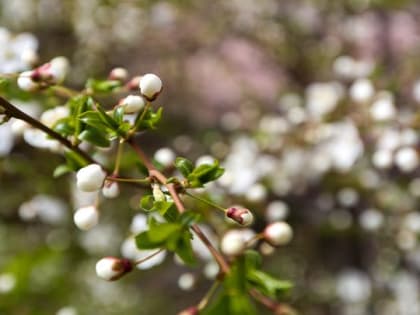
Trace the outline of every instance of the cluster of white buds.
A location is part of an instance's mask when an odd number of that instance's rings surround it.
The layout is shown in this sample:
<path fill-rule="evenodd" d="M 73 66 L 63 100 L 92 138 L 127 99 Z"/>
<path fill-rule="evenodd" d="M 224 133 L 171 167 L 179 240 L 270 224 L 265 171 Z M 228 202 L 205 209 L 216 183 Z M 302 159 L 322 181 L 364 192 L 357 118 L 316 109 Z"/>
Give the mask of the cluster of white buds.
<path fill-rule="evenodd" d="M 141 96 L 137 95 L 128 95 L 128 96 L 124 98 L 119 102 L 119 106 L 123 107 L 124 109 L 124 113 L 127 114 L 131 114 L 136 113 L 142 110 L 144 107 L 146 103 L 145 99 Z"/>
<path fill-rule="evenodd" d="M 290 242 L 293 236 L 293 231 L 291 227 L 285 222 L 275 222 L 270 224 L 264 229 L 263 234 L 265 240 L 270 244 L 274 246 L 277 246 L 284 245 Z"/>
<path fill-rule="evenodd" d="M 197 307 L 195 306 L 191 306 L 193 307 L 190 307 L 178 313 L 178 315 L 198 315 L 199 313 L 199 311 Z"/>
<path fill-rule="evenodd" d="M 158 76 L 154 74 L 149 73 L 144 75 L 140 78 L 139 83 L 140 92 L 147 100 L 152 101 L 158 96 L 161 91 L 163 86 L 161 80 Z"/>
<path fill-rule="evenodd" d="M 44 64 L 33 70 L 27 71 L 22 72 L 19 76 L 17 81 L 18 85 L 22 90 L 29 91 L 35 91 L 39 89 L 44 85 L 57 84 L 61 83 L 65 78 L 68 72 L 69 67 L 69 63 L 67 58 L 61 56 L 53 58 L 50 62 Z"/>
<path fill-rule="evenodd" d="M 113 257 L 105 257 L 98 261 L 96 265 L 96 272 L 97 276 L 103 279 L 108 281 L 112 281 L 117 280 L 127 273 L 133 269 L 133 264 L 130 260 Z"/>
<path fill-rule="evenodd" d="M 226 210 L 226 216 L 231 219 L 243 226 L 248 226 L 252 224 L 253 222 L 253 215 L 250 210 L 242 207 L 232 206 Z"/>
<path fill-rule="evenodd" d="M 96 207 L 92 205 L 90 206 L 82 207 L 76 210 L 76 211 L 73 218 L 75 224 L 79 229 L 84 230 L 89 230 L 95 226 L 96 226 L 99 220 L 99 213 Z"/>
<path fill-rule="evenodd" d="M 76 176 L 77 178 L 77 186 L 81 191 L 90 192 L 98 191 L 103 185 L 106 177 L 106 173 L 99 164 L 91 164 L 82 168 L 78 171 Z"/>

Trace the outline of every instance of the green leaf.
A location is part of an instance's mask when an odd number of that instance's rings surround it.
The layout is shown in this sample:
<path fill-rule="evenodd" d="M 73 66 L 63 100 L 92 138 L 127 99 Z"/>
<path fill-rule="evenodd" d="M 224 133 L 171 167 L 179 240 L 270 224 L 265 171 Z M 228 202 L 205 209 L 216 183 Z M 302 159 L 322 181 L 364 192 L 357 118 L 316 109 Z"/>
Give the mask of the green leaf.
<path fill-rule="evenodd" d="M 158 124 L 161 121 L 163 110 L 162 106 L 155 112 L 154 113 L 152 109 L 148 109 L 147 113 L 144 116 L 142 120 L 139 124 L 139 127 L 143 129 L 156 129 Z"/>
<path fill-rule="evenodd" d="M 183 226 L 187 227 L 199 221 L 201 217 L 200 214 L 192 211 L 184 211 L 180 216 L 178 220 Z"/>
<path fill-rule="evenodd" d="M 73 135 L 75 132 L 75 128 L 72 126 L 71 121 L 70 119 L 66 118 L 65 119 L 61 119 L 55 123 L 55 124 L 52 129 L 57 132 L 61 135 L 66 136 Z"/>
<path fill-rule="evenodd" d="M 184 177 L 188 177 L 188 175 L 192 172 L 194 168 L 193 163 L 189 160 L 185 158 L 181 157 L 177 157 L 175 161 L 175 166 L 181 173 Z"/>
<path fill-rule="evenodd" d="M 140 208 L 145 211 L 148 212 L 154 211 L 153 209 L 154 199 L 152 195 L 146 195 L 142 197 L 140 201 Z"/>
<path fill-rule="evenodd" d="M 246 270 L 256 269 L 260 269 L 262 264 L 262 258 L 260 254 L 257 251 L 253 250 L 248 250 L 244 253 L 245 261 L 245 266 Z"/>
<path fill-rule="evenodd" d="M 90 89 L 94 92 L 99 93 L 106 93 L 111 92 L 116 89 L 122 86 L 121 82 L 117 80 L 105 80 L 89 79 L 86 84 L 86 88 Z"/>
<path fill-rule="evenodd" d="M 262 293 L 268 296 L 273 298 L 277 298 L 292 288 L 293 286 L 291 282 L 277 279 L 266 273 L 262 271 L 253 269 L 247 271 L 246 277 L 249 283 Z"/>
<path fill-rule="evenodd" d="M 73 171 L 67 164 L 63 164 L 56 167 L 53 173 L 53 177 L 56 178 L 57 178 L 65 174 L 69 173 Z"/>
<path fill-rule="evenodd" d="M 219 162 L 216 161 L 212 164 L 204 164 L 199 166 L 192 171 L 187 177 L 190 187 L 193 188 L 201 187 L 205 184 L 209 182 L 213 181 L 223 175 L 224 169 L 219 166 Z"/>
<path fill-rule="evenodd" d="M 160 243 L 164 242 L 174 234 L 177 232 L 179 232 L 181 228 L 180 225 L 173 223 L 163 223 L 158 226 L 158 228 L 153 229 L 149 230 L 149 240 L 155 243 Z"/>
<path fill-rule="evenodd" d="M 86 141 L 100 147 L 109 147 L 110 145 L 110 140 L 108 139 L 106 133 L 105 135 L 99 130 L 95 128 L 91 127 L 87 128 L 89 129 L 86 129 L 79 134 L 78 139 Z"/>
<path fill-rule="evenodd" d="M 119 125 L 111 116 L 107 114 L 101 106 L 102 105 L 98 104 L 96 105 L 97 111 L 98 109 L 99 116 L 104 123 L 110 128 L 113 130 L 118 130 L 119 126 Z"/>
<path fill-rule="evenodd" d="M 123 122 L 124 114 L 124 108 L 122 107 L 117 107 L 113 112 L 113 119 L 119 124 L 121 124 Z"/>
<path fill-rule="evenodd" d="M 191 241 L 191 234 L 189 231 L 185 231 L 182 236 L 178 239 L 175 250 L 176 254 L 183 260 L 183 262 L 189 265 L 194 265 L 196 262 L 195 256 L 192 248 Z"/>
<path fill-rule="evenodd" d="M 88 125 L 96 128 L 103 127 L 109 128 L 109 127 L 108 123 L 104 122 L 99 112 L 97 111 L 87 111 L 85 112 L 79 116 L 79 120 Z"/>

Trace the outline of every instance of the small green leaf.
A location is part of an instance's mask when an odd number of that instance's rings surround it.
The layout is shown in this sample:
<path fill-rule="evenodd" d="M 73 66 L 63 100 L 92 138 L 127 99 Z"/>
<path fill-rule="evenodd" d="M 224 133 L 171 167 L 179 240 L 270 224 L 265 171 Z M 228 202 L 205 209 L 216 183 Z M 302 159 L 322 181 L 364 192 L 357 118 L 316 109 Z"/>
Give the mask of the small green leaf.
<path fill-rule="evenodd" d="M 142 197 L 140 201 L 140 208 L 145 211 L 148 212 L 154 211 L 153 207 L 154 201 L 154 199 L 152 195 L 146 195 Z"/>
<path fill-rule="evenodd" d="M 56 167 L 53 173 L 53 177 L 56 178 L 57 178 L 65 174 L 69 173 L 73 171 L 67 164 L 63 164 Z"/>
<path fill-rule="evenodd" d="M 124 107 L 117 107 L 113 112 L 113 117 L 115 121 L 119 124 L 121 124 L 123 122 L 124 114 Z"/>
<path fill-rule="evenodd" d="M 181 173 L 184 177 L 186 177 L 192 172 L 194 168 L 193 163 L 189 160 L 185 158 L 181 157 L 177 157 L 175 161 L 175 166 Z"/>
<path fill-rule="evenodd" d="M 158 226 L 158 228 L 153 229 L 149 231 L 149 240 L 155 243 L 160 243 L 164 242 L 175 233 L 180 231 L 180 225 L 173 223 L 163 223 Z"/>
<path fill-rule="evenodd" d="M 81 157 L 76 153 L 72 151 L 69 150 L 64 153 L 64 154 L 67 164 L 70 169 L 75 171 L 87 165 L 89 163 Z"/>
<path fill-rule="evenodd" d="M 107 137 L 107 135 L 105 135 L 99 130 L 95 128 L 91 127 L 88 128 L 90 129 L 86 129 L 79 134 L 78 139 L 86 141 L 100 147 L 109 147 L 110 145 L 110 141 Z"/>
<path fill-rule="evenodd" d="M 105 80 L 89 79 L 86 84 L 86 88 L 88 88 L 97 93 L 106 93 L 111 92 L 116 89 L 120 87 L 121 87 L 122 83 L 120 81 L 116 80 Z"/>
<path fill-rule="evenodd" d="M 252 269 L 247 271 L 246 277 L 249 283 L 265 295 L 269 296 L 273 298 L 278 298 L 282 294 L 290 290 L 293 286 L 291 282 L 277 279 L 268 274 L 264 272 L 259 270 Z"/>

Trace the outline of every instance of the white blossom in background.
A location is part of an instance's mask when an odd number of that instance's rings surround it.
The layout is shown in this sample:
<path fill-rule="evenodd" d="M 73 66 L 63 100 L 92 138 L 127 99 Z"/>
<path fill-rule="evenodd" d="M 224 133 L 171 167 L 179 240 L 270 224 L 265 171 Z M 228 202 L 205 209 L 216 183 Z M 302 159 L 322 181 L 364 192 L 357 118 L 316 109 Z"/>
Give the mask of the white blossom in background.
<path fill-rule="evenodd" d="M 11 273 L 4 273 L 0 274 L 0 294 L 4 294 L 9 292 L 13 290 L 15 288 L 17 280 L 15 276 Z"/>
<path fill-rule="evenodd" d="M 157 162 L 161 164 L 165 167 L 169 167 L 172 166 L 175 161 L 176 157 L 176 156 L 175 152 L 171 149 L 166 147 L 162 148 L 161 148 L 155 152 L 154 157 L 154 158 Z"/>
<path fill-rule="evenodd" d="M 372 104 L 370 108 L 370 114 L 373 120 L 378 121 L 386 121 L 394 119 L 396 117 L 397 111 L 394 102 L 393 95 L 386 91 L 382 91 L 377 97 L 377 98 Z"/>
<path fill-rule="evenodd" d="M 178 279 L 178 287 L 183 290 L 185 291 L 189 291 L 193 289 L 196 282 L 196 279 L 193 273 L 187 272 L 188 273 L 183 273 Z"/>
<path fill-rule="evenodd" d="M 400 271 L 402 272 L 397 273 L 390 282 L 394 297 L 397 299 L 398 314 L 411 315 L 416 315 L 420 313 L 419 293 L 418 280 L 415 274 L 410 273 L 405 271 Z"/>
<path fill-rule="evenodd" d="M 418 80 L 413 84 L 412 93 L 413 97 L 416 102 L 420 104 L 420 80 Z"/>
<path fill-rule="evenodd" d="M 312 83 L 306 88 L 305 97 L 306 102 L 305 103 L 309 116 L 315 119 L 321 119 L 325 115 L 330 113 L 334 111 L 340 100 L 344 94 L 344 88 L 340 83 L 336 82 L 327 82 L 325 83 Z"/>
<path fill-rule="evenodd" d="M 371 208 L 364 211 L 360 214 L 359 219 L 359 223 L 362 228 L 368 231 L 375 231 L 382 227 L 384 223 L 384 215 L 379 210 Z"/>
<path fill-rule="evenodd" d="M 78 313 L 75 307 L 70 306 L 66 306 L 61 308 L 60 308 L 55 315 L 78 315 Z"/>
<path fill-rule="evenodd" d="M 333 71 L 340 77 L 346 79 L 353 79 L 362 78 L 368 76 L 373 70 L 374 66 L 371 62 L 364 60 L 356 60 L 352 57 L 348 56 L 340 56 L 336 58 L 333 64 Z"/>
<path fill-rule="evenodd" d="M 280 200 L 275 200 L 277 201 L 273 201 L 268 204 L 266 209 L 265 216 L 267 221 L 270 222 L 278 221 L 286 219 L 289 213 L 289 209 L 288 205 L 284 202 Z"/>
<path fill-rule="evenodd" d="M 367 79 L 357 79 L 351 86 L 349 92 L 350 96 L 352 100 L 358 103 L 365 103 L 369 101 L 373 98 L 375 91 L 374 87 L 371 81 Z"/>
<path fill-rule="evenodd" d="M 0 73 L 13 73 L 23 71 L 31 68 L 34 63 L 36 62 L 37 58 L 38 41 L 35 36 L 29 33 L 24 33 L 13 35 L 10 31 L 3 27 L 0 27 Z"/>
<path fill-rule="evenodd" d="M 56 197 L 47 195 L 40 194 L 34 197 L 30 200 L 21 204 L 18 211 L 20 217 L 24 220 L 31 220 L 37 218 L 46 223 L 53 224 L 59 224 L 64 222 L 68 218 L 67 211 L 67 207 L 65 203 L 61 200 Z"/>
<path fill-rule="evenodd" d="M 371 295 L 372 287 L 371 281 L 367 275 L 361 271 L 353 270 L 348 270 L 339 274 L 337 280 L 336 287 L 336 291 L 339 298 L 345 303 L 360 303 L 365 302 L 369 300 Z"/>
<path fill-rule="evenodd" d="M 58 106 L 47 110 L 42 113 L 40 117 L 40 121 L 47 126 L 51 128 L 52 127 L 61 119 L 68 117 L 70 114 L 70 110 L 68 106 Z"/>
<path fill-rule="evenodd" d="M 417 151 L 414 148 L 410 147 L 402 147 L 404 148 L 400 148 L 395 154 L 395 158 L 394 156 L 395 163 L 399 169 L 403 172 L 410 172 L 414 170 L 418 167 L 419 163 L 419 159 Z"/>

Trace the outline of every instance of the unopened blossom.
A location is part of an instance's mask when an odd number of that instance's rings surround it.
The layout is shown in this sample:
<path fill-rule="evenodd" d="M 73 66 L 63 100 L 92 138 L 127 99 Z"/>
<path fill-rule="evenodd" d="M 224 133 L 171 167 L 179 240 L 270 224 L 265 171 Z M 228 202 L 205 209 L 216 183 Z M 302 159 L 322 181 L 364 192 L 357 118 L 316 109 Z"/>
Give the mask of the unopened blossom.
<path fill-rule="evenodd" d="M 110 71 L 108 78 L 111 80 L 123 81 L 127 80 L 128 76 L 128 71 L 124 68 L 120 67 L 116 67 Z"/>
<path fill-rule="evenodd" d="M 119 102 L 119 105 L 124 108 L 124 113 L 127 114 L 137 113 L 143 109 L 146 103 L 144 98 L 142 96 L 136 95 L 129 95 L 123 99 Z"/>
<path fill-rule="evenodd" d="M 197 307 L 195 306 L 191 306 L 193 307 L 190 307 L 178 313 L 177 315 L 198 315 L 199 313 L 199 311 Z"/>
<path fill-rule="evenodd" d="M 78 171 L 76 176 L 77 178 L 77 186 L 80 190 L 88 192 L 96 191 L 100 189 L 103 185 L 104 181 L 106 177 L 106 173 L 99 164 L 91 164 L 82 168 Z"/>
<path fill-rule="evenodd" d="M 160 78 L 157 75 L 149 73 L 144 75 L 140 78 L 139 86 L 141 94 L 147 99 L 152 102 L 158 95 L 161 92 L 162 88 L 162 82 Z"/>
<path fill-rule="evenodd" d="M 252 212 L 248 209 L 242 207 L 238 207 L 234 206 L 229 208 L 226 211 L 226 216 L 231 219 L 235 221 L 241 225 L 246 226 L 251 225 L 253 221 L 253 216 Z"/>
<path fill-rule="evenodd" d="M 75 225 L 80 229 L 83 230 L 89 230 L 95 226 L 96 226 L 99 220 L 99 213 L 96 207 L 94 206 L 85 206 L 87 207 L 82 207 L 76 210 L 73 217 Z"/>
<path fill-rule="evenodd" d="M 173 150 L 169 148 L 164 147 L 156 151 L 154 155 L 154 159 L 165 167 L 169 167 L 169 166 L 173 165 L 174 162 L 176 158 L 176 156 Z"/>
<path fill-rule="evenodd" d="M 110 199 L 115 198 L 119 195 L 120 189 L 119 191 L 119 186 L 117 182 L 113 182 L 112 181 L 108 182 L 105 182 L 104 187 L 103 185 L 102 192 L 103 196 Z"/>
<path fill-rule="evenodd" d="M 126 259 L 122 259 L 114 257 L 105 257 L 98 261 L 96 265 L 96 272 L 97 276 L 103 279 L 108 281 L 112 281 L 117 280 L 127 273 L 133 269 L 133 264 L 130 260 Z"/>
<path fill-rule="evenodd" d="M 21 73 L 20 74 L 17 80 L 17 85 L 18 83 L 19 88 L 25 91 L 32 92 L 38 90 L 40 87 L 39 83 L 35 81 L 32 77 L 34 73 L 34 71 L 25 71 Z"/>
<path fill-rule="evenodd" d="M 272 245 L 275 246 L 285 245 L 285 244 L 289 243 L 293 236 L 293 232 L 290 226 L 285 222 L 276 222 L 270 224 L 264 229 L 263 234 L 265 240 Z"/>

